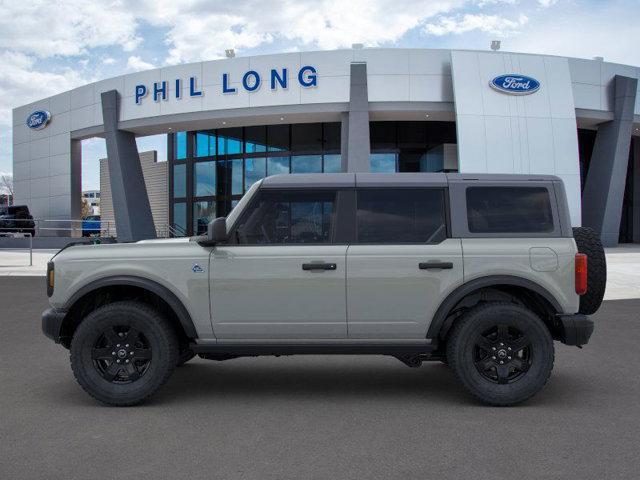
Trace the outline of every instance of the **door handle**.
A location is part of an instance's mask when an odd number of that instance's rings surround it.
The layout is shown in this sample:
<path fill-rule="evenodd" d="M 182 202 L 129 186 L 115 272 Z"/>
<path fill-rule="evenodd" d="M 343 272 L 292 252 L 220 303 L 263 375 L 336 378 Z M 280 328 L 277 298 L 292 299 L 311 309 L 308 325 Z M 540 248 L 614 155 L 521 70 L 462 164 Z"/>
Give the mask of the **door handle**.
<path fill-rule="evenodd" d="M 321 263 L 317 262 L 319 263 L 303 263 L 302 266 L 302 270 L 308 271 L 313 270 L 328 270 L 332 271 L 337 269 L 337 264 L 335 263 Z"/>
<path fill-rule="evenodd" d="M 428 262 L 420 262 L 419 265 L 419 269 L 423 270 L 438 269 L 452 269 L 453 267 L 453 263 L 451 262 L 432 261 Z"/>

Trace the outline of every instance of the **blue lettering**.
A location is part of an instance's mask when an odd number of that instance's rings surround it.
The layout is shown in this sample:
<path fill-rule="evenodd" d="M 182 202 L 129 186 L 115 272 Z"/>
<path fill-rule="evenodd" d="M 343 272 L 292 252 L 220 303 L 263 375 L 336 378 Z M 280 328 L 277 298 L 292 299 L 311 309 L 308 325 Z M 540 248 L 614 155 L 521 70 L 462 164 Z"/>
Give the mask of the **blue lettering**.
<path fill-rule="evenodd" d="M 176 99 L 182 98 L 181 97 L 181 83 L 180 79 L 176 79 L 175 82 L 175 95 Z"/>
<path fill-rule="evenodd" d="M 196 90 L 196 78 L 194 77 L 190 77 L 190 96 L 194 97 L 195 96 L 202 96 L 202 91 L 200 91 Z"/>
<path fill-rule="evenodd" d="M 279 83 L 282 88 L 285 89 L 287 88 L 287 68 L 283 68 L 281 77 L 276 69 L 271 69 L 271 90 L 276 90 L 276 82 Z"/>
<path fill-rule="evenodd" d="M 259 75 L 257 72 L 250 70 L 244 74 L 242 81 L 243 86 L 247 91 L 251 92 L 256 90 L 259 88 L 261 80 Z M 249 79 L 251 76 L 254 79 L 252 84 L 249 83 Z"/>
<path fill-rule="evenodd" d="M 317 86 L 317 73 L 315 68 L 311 66 L 305 66 L 300 69 L 298 75 L 298 79 L 301 86 L 306 87 L 313 87 Z M 308 75 L 304 76 L 308 73 Z"/>
<path fill-rule="evenodd" d="M 147 89 L 145 85 L 136 85 L 135 90 L 135 98 L 136 104 L 140 104 L 141 103 L 141 99 L 146 96 L 147 92 Z"/>
<path fill-rule="evenodd" d="M 167 98 L 167 84 L 166 80 L 161 82 L 162 87 L 158 88 L 159 83 L 155 82 L 154 81 L 153 96 L 153 98 L 157 103 L 158 99 L 158 94 L 162 92 L 162 100 L 166 100 Z"/>
<path fill-rule="evenodd" d="M 223 93 L 234 93 L 237 91 L 236 88 L 229 87 L 229 74 L 225 73 L 223 75 Z"/>

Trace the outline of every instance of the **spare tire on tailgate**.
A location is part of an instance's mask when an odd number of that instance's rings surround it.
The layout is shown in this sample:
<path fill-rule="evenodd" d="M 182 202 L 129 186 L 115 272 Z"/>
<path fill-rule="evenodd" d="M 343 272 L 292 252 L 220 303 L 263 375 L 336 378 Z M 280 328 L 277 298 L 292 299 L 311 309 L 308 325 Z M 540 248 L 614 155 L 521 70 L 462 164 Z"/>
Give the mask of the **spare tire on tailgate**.
<path fill-rule="evenodd" d="M 607 274 L 605 253 L 598 234 L 592 229 L 588 227 L 573 227 L 573 235 L 579 252 L 587 255 L 587 292 L 580 297 L 580 302 L 579 313 L 590 315 L 596 312 L 600 306 L 603 300 L 606 284 Z"/>

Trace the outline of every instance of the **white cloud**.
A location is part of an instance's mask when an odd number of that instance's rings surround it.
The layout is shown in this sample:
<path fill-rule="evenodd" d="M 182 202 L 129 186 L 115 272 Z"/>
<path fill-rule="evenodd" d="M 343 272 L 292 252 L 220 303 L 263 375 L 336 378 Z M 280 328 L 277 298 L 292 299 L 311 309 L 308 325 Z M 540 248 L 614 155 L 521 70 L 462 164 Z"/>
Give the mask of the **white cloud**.
<path fill-rule="evenodd" d="M 541 7 L 546 8 L 547 8 L 557 3 L 557 0 L 538 0 L 538 3 Z"/>
<path fill-rule="evenodd" d="M 424 26 L 424 32 L 431 35 L 441 36 L 452 34 L 461 34 L 477 30 L 489 34 L 504 37 L 515 34 L 521 30 L 523 26 L 527 24 L 529 20 L 527 16 L 523 14 L 512 20 L 498 15 L 476 14 L 466 14 L 461 16 L 449 17 L 446 16 L 440 17 L 433 23 L 429 23 Z"/>
<path fill-rule="evenodd" d="M 132 71 L 136 71 L 147 70 L 155 68 L 156 67 L 152 64 L 143 60 L 140 56 L 130 56 L 127 61 L 127 69 Z"/>
<path fill-rule="evenodd" d="M 155 25 L 167 28 L 168 64 L 222 57 L 226 48 L 234 48 L 239 51 L 270 43 L 278 39 L 288 40 L 298 48 L 309 47 L 323 49 L 350 47 L 352 43 L 363 43 L 369 47 L 396 41 L 410 30 L 436 15 L 446 13 L 465 4 L 464 0 L 376 0 L 372 1 L 360 0 L 345 1 L 339 0 L 283 0 L 267 2 L 255 0 L 241 2 L 203 1 L 195 3 L 170 0 L 148 0 L 144 7 L 147 14 L 145 20 Z"/>
<path fill-rule="evenodd" d="M 44 57 L 78 55 L 86 52 L 90 48 L 115 45 L 121 46 L 125 50 L 133 50 L 142 40 L 136 33 L 137 21 L 131 10 L 129 2 L 117 0 L 86 1 L 82 0 L 67 0 L 63 2 L 53 2 L 46 0 L 3 2 L 0 11 L 0 45 L 10 45 L 12 50 Z"/>
<path fill-rule="evenodd" d="M 116 59 L 112 57 L 106 57 L 102 59 L 102 63 L 106 65 L 112 65 L 116 63 Z"/>
<path fill-rule="evenodd" d="M 40 71 L 34 68 L 35 59 L 24 54 L 10 51 L 0 52 L 0 64 L 2 68 L 0 75 L 0 124 L 11 125 L 10 117 L 12 108 L 74 88 L 89 81 L 76 71 L 68 68 L 55 72 Z"/>

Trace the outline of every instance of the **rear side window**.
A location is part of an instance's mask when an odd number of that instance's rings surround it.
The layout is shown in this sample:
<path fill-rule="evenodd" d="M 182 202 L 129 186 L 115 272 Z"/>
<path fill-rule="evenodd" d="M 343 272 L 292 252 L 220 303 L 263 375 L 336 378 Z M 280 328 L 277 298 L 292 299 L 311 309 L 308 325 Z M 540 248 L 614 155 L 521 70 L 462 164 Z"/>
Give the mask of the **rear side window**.
<path fill-rule="evenodd" d="M 438 243 L 446 238 L 446 227 L 444 193 L 444 189 L 362 189 L 357 192 L 357 243 L 380 244 L 407 243 Z"/>
<path fill-rule="evenodd" d="M 466 189 L 466 197 L 468 228 L 471 233 L 547 233 L 554 231 L 554 225 L 549 192 L 545 187 L 471 187 Z"/>

